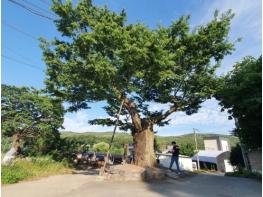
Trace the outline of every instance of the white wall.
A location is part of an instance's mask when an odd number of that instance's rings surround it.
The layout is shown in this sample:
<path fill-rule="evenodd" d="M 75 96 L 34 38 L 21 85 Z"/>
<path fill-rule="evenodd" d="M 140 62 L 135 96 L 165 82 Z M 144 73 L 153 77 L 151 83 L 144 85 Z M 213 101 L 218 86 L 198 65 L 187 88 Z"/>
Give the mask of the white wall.
<path fill-rule="evenodd" d="M 205 150 L 218 150 L 218 146 L 217 141 L 216 139 L 205 139 L 204 142 Z"/>
<path fill-rule="evenodd" d="M 261 149 L 257 150 L 248 152 L 248 156 L 251 166 L 252 170 L 255 171 L 262 173 L 262 150 Z"/>
<path fill-rule="evenodd" d="M 181 170 L 193 171 L 192 163 L 192 159 L 191 158 L 186 156 L 181 156 L 180 154 L 179 159 L 179 165 Z M 164 154 L 159 157 L 160 160 L 160 164 L 165 167 L 168 168 L 169 168 L 171 159 L 171 156 L 169 155 Z M 176 170 L 177 168 L 176 169 L 176 165 L 175 162 L 171 168 Z"/>
<path fill-rule="evenodd" d="M 234 170 L 233 166 L 231 165 L 229 160 L 225 159 L 224 162 L 225 168 L 225 172 L 233 172 Z"/>
<path fill-rule="evenodd" d="M 221 143 L 222 151 L 230 151 L 230 147 L 229 146 L 228 141 L 224 140 L 221 140 Z"/>

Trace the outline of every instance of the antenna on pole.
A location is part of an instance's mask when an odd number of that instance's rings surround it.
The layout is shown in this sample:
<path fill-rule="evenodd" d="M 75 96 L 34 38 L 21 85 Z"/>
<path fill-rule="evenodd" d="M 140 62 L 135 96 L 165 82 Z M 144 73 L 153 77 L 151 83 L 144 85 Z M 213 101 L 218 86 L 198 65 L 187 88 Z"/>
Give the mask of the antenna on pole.
<path fill-rule="evenodd" d="M 199 153 L 198 146 L 196 136 L 196 130 L 198 129 L 193 128 L 194 136 L 195 143 L 196 149 L 197 154 L 196 152 L 197 164 L 197 169 L 200 169 L 199 157 L 198 153 L 199 155 L 198 151 Z"/>

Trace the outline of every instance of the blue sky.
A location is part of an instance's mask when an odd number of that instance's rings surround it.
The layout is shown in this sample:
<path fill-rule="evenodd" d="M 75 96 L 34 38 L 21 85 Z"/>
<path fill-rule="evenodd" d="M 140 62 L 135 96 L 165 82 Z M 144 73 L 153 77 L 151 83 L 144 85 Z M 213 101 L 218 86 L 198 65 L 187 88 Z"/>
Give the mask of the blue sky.
<path fill-rule="evenodd" d="M 225 73 L 231 69 L 234 63 L 241 60 L 244 56 L 249 55 L 257 57 L 261 54 L 261 47 L 262 21 L 261 12 L 262 6 L 260 0 L 189 0 L 185 1 L 179 0 L 157 0 L 153 1 L 145 0 L 95 0 L 93 3 L 99 6 L 107 5 L 110 9 L 119 12 L 124 8 L 128 15 L 128 23 L 142 22 L 151 28 L 155 28 L 158 23 L 166 26 L 170 25 L 172 21 L 183 15 L 191 14 L 190 24 L 192 28 L 198 25 L 202 25 L 212 19 L 215 8 L 221 11 L 232 9 L 236 15 L 232 22 L 230 36 L 232 42 L 241 36 L 242 42 L 236 44 L 234 53 L 228 56 L 223 60 L 221 68 L 217 71 L 218 75 Z M 41 59 L 41 51 L 38 46 L 39 42 L 37 38 L 41 36 L 50 39 L 59 35 L 52 21 L 40 17 L 32 14 L 7 0 L 2 0 L 2 7 L 1 52 L 2 56 L 1 61 L 1 77 L 2 83 L 20 86 L 32 86 L 38 88 L 44 88 L 44 83 L 45 75 L 44 71 L 46 66 Z M 181 112 L 176 113 L 170 116 L 171 124 L 168 126 L 154 129 L 158 131 L 158 135 L 178 135 L 192 132 L 192 128 L 197 128 L 201 132 L 217 133 L 228 134 L 234 127 L 234 122 L 227 119 L 227 114 L 221 111 L 215 99 L 211 99 L 203 104 L 198 113 L 188 116 Z M 113 128 L 89 125 L 87 121 L 97 117 L 105 117 L 108 115 L 100 108 L 106 104 L 105 102 L 91 103 L 92 109 L 88 110 L 82 110 L 76 113 L 66 114 L 64 123 L 64 127 L 68 130 L 77 132 L 94 131 L 109 131 Z M 25 0 L 45 10 L 45 13 L 52 16 L 48 11 L 48 6 L 49 0 Z M 168 107 L 167 105 L 152 104 L 150 109 L 164 109 Z M 25 63 L 30 65 L 22 64 Z"/>

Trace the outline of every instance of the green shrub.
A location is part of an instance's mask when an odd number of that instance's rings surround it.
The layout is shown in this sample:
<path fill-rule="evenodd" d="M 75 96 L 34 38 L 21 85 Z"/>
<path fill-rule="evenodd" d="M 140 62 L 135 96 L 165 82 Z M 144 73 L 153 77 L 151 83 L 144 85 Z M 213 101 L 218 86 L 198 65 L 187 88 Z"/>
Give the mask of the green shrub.
<path fill-rule="evenodd" d="M 193 144 L 187 143 L 186 144 L 182 144 L 180 147 L 180 154 L 192 157 L 194 155 L 194 151 L 195 149 Z"/>
<path fill-rule="evenodd" d="M 41 177 L 58 174 L 61 174 L 71 172 L 71 171 L 67 166 L 67 162 L 63 161 L 64 162 L 57 162 L 51 159 L 51 157 L 40 157 L 40 158 L 18 159 L 17 159 L 9 166 L 3 166 L 1 176 L 3 185 L 4 184 L 10 184 L 18 182 L 25 179 Z"/>
<path fill-rule="evenodd" d="M 101 142 L 93 145 L 93 150 L 97 152 L 107 153 L 105 152 L 107 152 L 109 148 L 109 144 L 104 142 Z"/>
<path fill-rule="evenodd" d="M 238 177 L 251 178 L 259 180 L 263 179 L 262 178 L 262 174 L 258 172 L 254 172 L 243 169 L 241 170 L 240 170 L 233 172 L 229 172 L 225 173 L 225 176 L 231 176 Z"/>
<path fill-rule="evenodd" d="M 111 152 L 112 154 L 119 155 L 123 155 L 124 153 L 124 148 L 119 148 L 114 146 L 113 148 L 112 146 Z"/>
<path fill-rule="evenodd" d="M 2 183 L 6 184 L 10 183 L 9 184 L 15 183 L 21 180 L 23 180 L 27 178 L 32 176 L 32 173 L 28 170 L 23 168 L 23 167 L 17 165 L 14 165 L 10 166 L 2 166 L 2 170 L 1 175 Z"/>
<path fill-rule="evenodd" d="M 1 149 L 2 153 L 6 153 L 9 149 L 10 151 L 10 149 L 12 145 L 12 139 L 7 137 L 2 136 L 1 141 Z"/>

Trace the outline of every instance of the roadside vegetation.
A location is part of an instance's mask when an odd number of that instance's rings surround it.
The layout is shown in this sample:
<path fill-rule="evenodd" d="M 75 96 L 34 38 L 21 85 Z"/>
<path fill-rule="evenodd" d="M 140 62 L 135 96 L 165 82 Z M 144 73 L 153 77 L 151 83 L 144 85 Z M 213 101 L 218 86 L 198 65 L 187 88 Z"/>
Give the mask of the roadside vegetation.
<path fill-rule="evenodd" d="M 250 178 L 262 181 L 262 174 L 258 172 L 254 172 L 249 170 L 242 169 L 242 170 L 235 171 L 233 172 L 229 172 L 225 173 L 225 176 L 242 177 L 245 178 Z"/>
<path fill-rule="evenodd" d="M 222 78 L 222 83 L 220 83 L 219 88 L 216 94 L 216 98 L 220 101 L 220 105 L 222 106 L 222 111 L 227 111 L 229 115 L 229 119 L 235 119 L 236 128 L 233 130 L 233 134 L 239 137 L 240 141 L 245 145 L 246 149 L 256 149 L 262 147 L 262 58 L 261 56 L 257 59 L 253 57 L 249 56 L 244 58 L 239 62 L 235 64 L 233 70 L 228 73 L 227 75 Z"/>
<path fill-rule="evenodd" d="M 71 173 L 73 171 L 68 166 L 66 162 L 59 162 L 55 161 L 49 157 L 40 157 L 36 158 L 28 158 L 26 159 L 18 158 L 13 161 L 12 165 L 4 166 L 2 166 L 2 170 L 1 175 L 2 184 L 11 184 L 19 182 L 19 181 L 32 179 L 54 175 L 67 173 Z"/>
<path fill-rule="evenodd" d="M 244 162 L 242 153 L 241 148 L 239 144 L 238 144 L 234 147 L 232 147 L 230 154 L 230 162 L 232 166 L 235 166 L 234 172 L 229 172 L 225 173 L 225 176 L 230 176 L 239 177 L 250 178 L 260 180 L 262 179 L 262 174 L 259 172 L 254 171 L 246 169 L 245 167 L 245 163 Z"/>
<path fill-rule="evenodd" d="M 1 130 L 2 139 L 1 143 L 2 151 L 2 169 L 1 176 L 3 184 L 14 183 L 24 180 L 57 174 L 65 173 L 70 171 L 68 167 L 70 163 L 66 157 L 59 157 L 56 153 L 61 151 L 62 143 L 58 129 L 62 127 L 64 111 L 61 103 L 59 100 L 46 96 L 43 91 L 32 88 L 11 86 L 2 84 L 1 105 Z"/>
<path fill-rule="evenodd" d="M 226 176 L 233 176 L 250 178 L 261 179 L 261 173 L 255 172 L 250 169 L 246 169 L 242 153 L 241 144 L 245 155 L 249 151 L 255 151 L 262 148 L 262 59 L 261 55 L 258 59 L 249 56 L 244 58 L 239 62 L 235 64 L 232 71 L 222 78 L 222 81 L 217 92 L 216 97 L 219 100 L 222 107 L 222 111 L 226 110 L 229 115 L 229 119 L 234 119 L 236 128 L 232 131 L 233 135 L 237 136 L 240 140 L 241 145 L 239 144 L 232 148 L 230 156 L 230 161 L 233 166 L 236 166 L 234 173 L 226 173 Z"/>

